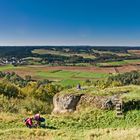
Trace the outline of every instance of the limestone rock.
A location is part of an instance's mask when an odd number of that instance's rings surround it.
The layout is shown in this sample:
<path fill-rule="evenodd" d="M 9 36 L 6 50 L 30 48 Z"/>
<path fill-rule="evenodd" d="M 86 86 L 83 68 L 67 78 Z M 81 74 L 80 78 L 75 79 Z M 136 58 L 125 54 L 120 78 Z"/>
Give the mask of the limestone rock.
<path fill-rule="evenodd" d="M 53 102 L 54 108 L 52 113 L 59 113 L 57 114 L 61 113 L 72 112 L 76 110 L 76 109 L 78 110 L 82 107 L 90 107 L 102 109 L 112 109 L 114 108 L 116 104 L 115 99 L 117 97 L 111 96 L 97 96 L 86 94 L 79 95 L 73 94 L 56 94 L 53 99 Z"/>
<path fill-rule="evenodd" d="M 53 113 L 59 113 L 72 112 L 76 110 L 76 107 L 81 97 L 81 95 L 70 94 L 62 95 L 56 94 L 53 99 L 53 103 L 54 107 Z"/>

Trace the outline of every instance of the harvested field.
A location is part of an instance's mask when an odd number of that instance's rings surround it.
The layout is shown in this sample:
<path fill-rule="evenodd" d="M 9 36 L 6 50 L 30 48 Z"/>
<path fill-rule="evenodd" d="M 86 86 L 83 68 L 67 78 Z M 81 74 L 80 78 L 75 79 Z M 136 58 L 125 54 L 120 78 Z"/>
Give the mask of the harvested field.
<path fill-rule="evenodd" d="M 89 74 L 91 73 L 91 74 L 95 73 L 102 74 L 117 73 L 120 72 L 118 73 L 128 72 L 136 70 L 140 70 L 140 66 L 137 64 L 132 64 L 134 65 L 129 65 L 114 67 L 98 67 L 94 66 L 90 67 L 71 66 L 48 66 L 40 65 L 26 66 L 18 67 L 14 67 L 6 66 L 8 67 L 2 66 L 0 68 L 1 71 L 9 72 L 13 72 L 13 71 L 18 74 L 22 76 L 28 75 L 35 76 L 37 72 L 38 73 L 42 72 L 46 73 L 44 72 L 57 71 L 55 72 L 60 71 L 68 71 L 69 73 L 71 72 L 75 72 L 76 75 L 78 71 L 80 73 L 83 73 L 81 72 Z M 116 72 L 117 71 L 119 72 Z"/>
<path fill-rule="evenodd" d="M 136 70 L 140 70 L 140 66 L 138 65 L 129 65 L 114 67 L 95 67 L 97 66 L 89 67 L 71 66 L 53 66 L 35 65 L 30 65 L 26 66 L 19 67 L 7 66 L 1 66 L 0 69 L 1 71 L 10 72 L 14 72 L 22 77 L 24 77 L 27 75 L 31 75 L 33 79 L 37 80 L 46 79 L 53 81 L 55 81 L 59 84 L 66 86 L 70 85 L 73 86 L 77 85 L 79 83 L 83 84 L 82 83 L 87 80 L 91 80 L 91 81 L 99 79 L 103 79 L 109 76 L 109 74 L 114 73 L 121 73 L 128 72 Z"/>
<path fill-rule="evenodd" d="M 128 50 L 128 54 L 129 53 L 137 55 L 140 55 L 140 50 Z"/>
<path fill-rule="evenodd" d="M 120 73 L 128 72 L 140 70 L 140 67 L 139 67 L 135 65 L 125 65 L 127 66 L 116 67 L 115 69 Z"/>

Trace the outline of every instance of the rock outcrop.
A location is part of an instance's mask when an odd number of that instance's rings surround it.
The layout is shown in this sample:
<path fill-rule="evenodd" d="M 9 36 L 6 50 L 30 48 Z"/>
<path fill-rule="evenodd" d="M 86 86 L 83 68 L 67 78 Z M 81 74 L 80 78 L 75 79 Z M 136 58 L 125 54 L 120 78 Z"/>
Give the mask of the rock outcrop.
<path fill-rule="evenodd" d="M 53 113 L 61 113 L 72 112 L 76 110 L 76 107 L 82 95 L 76 95 L 72 94 L 62 95 L 56 94 L 53 99 L 53 104 L 54 106 Z"/>
<path fill-rule="evenodd" d="M 60 94 L 56 94 L 53 99 L 53 104 L 54 106 L 53 113 L 61 113 L 72 112 L 76 110 L 78 108 L 82 106 L 89 107 L 89 106 L 98 108 L 103 109 L 112 109 L 114 108 L 116 104 L 115 99 L 118 97 L 112 96 L 96 96 L 85 94 L 80 95 L 72 94 L 65 94 L 67 95 Z"/>

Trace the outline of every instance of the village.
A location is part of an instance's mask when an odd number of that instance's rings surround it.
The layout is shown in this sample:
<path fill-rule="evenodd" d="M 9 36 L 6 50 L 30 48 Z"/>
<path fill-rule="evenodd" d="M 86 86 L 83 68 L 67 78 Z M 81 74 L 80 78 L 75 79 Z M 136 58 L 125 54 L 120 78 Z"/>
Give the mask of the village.
<path fill-rule="evenodd" d="M 22 59 L 19 59 L 15 57 L 7 58 L 3 58 L 5 57 L 1 58 L 0 59 L 0 64 L 1 66 L 8 65 L 9 65 L 9 64 L 14 66 L 25 65 L 26 64 L 26 60 Z"/>

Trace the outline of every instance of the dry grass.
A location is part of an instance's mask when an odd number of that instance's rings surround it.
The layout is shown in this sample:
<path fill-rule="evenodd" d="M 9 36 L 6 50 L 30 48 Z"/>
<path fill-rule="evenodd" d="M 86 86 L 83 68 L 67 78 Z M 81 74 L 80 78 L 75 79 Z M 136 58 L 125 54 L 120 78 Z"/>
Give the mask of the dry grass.
<path fill-rule="evenodd" d="M 0 140 L 6 140 L 4 139 L 11 140 L 32 140 L 139 140 L 140 138 L 140 130 L 139 128 L 125 129 L 101 129 L 83 130 L 70 130 L 66 129 L 60 130 L 54 130 L 44 129 L 46 130 L 40 129 L 32 129 L 22 128 L 18 129 L 14 128 L 16 129 L 10 129 L 3 131 L 0 130 Z"/>
<path fill-rule="evenodd" d="M 0 122 L 4 121 L 2 122 L 8 122 L 17 120 L 17 115 L 15 114 L 13 114 L 1 112 L 0 115 Z"/>
<path fill-rule="evenodd" d="M 88 140 L 139 140 L 140 138 L 140 129 L 138 128 L 133 128 L 131 129 L 101 129 L 91 130 L 88 135 Z"/>
<path fill-rule="evenodd" d="M 140 55 L 140 50 L 128 50 L 128 53 L 138 55 Z"/>

